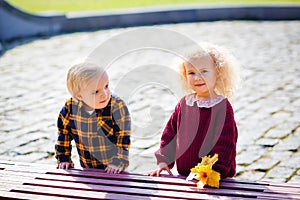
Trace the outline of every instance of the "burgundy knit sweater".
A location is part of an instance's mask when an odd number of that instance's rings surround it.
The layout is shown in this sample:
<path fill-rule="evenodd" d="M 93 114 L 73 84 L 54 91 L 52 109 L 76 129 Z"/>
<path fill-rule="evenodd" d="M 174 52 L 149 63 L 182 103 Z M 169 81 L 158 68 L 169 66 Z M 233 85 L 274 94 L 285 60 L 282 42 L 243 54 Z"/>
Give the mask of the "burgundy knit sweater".
<path fill-rule="evenodd" d="M 168 164 L 171 169 L 176 161 L 177 169 L 179 174 L 186 176 L 190 173 L 190 169 L 198 164 L 203 156 L 210 155 L 212 156 L 217 153 L 220 159 L 213 165 L 213 169 L 221 173 L 221 178 L 231 177 L 235 175 L 236 169 L 236 164 L 235 160 L 236 156 L 236 145 L 238 133 L 231 104 L 226 98 L 219 103 L 210 108 L 201 108 L 196 105 L 192 106 L 186 105 L 185 98 L 182 98 L 177 105 L 168 122 L 164 130 L 161 138 L 160 149 L 155 152 L 157 163 L 164 162 Z"/>

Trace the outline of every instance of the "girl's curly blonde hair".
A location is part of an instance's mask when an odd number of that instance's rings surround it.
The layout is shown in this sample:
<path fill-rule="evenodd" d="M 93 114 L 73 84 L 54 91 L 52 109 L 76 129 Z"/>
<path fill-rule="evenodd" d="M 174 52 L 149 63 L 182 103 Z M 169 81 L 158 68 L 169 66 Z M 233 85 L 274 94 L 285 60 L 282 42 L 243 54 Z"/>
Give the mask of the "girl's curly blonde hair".
<path fill-rule="evenodd" d="M 239 72 L 240 66 L 237 60 L 228 50 L 223 47 L 212 44 L 206 43 L 201 45 L 201 49 L 194 51 L 186 56 L 184 61 L 179 65 L 179 71 L 185 88 L 188 90 L 187 84 L 186 63 L 191 63 L 192 65 L 192 61 L 198 58 L 202 58 L 205 56 L 209 56 L 214 63 L 217 70 L 218 76 L 214 92 L 219 95 L 222 95 L 227 98 L 231 98 L 233 95 L 240 81 L 240 76 Z"/>

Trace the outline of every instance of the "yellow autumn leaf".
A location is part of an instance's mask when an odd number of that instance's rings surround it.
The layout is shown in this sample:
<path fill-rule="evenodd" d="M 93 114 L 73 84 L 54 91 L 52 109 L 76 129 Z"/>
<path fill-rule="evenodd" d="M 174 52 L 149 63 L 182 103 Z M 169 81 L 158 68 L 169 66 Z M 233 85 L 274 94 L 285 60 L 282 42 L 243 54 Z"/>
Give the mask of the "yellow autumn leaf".
<path fill-rule="evenodd" d="M 220 173 L 217 172 L 213 170 L 212 171 L 208 180 L 207 186 L 208 184 L 209 186 L 219 188 L 220 177 Z"/>
<path fill-rule="evenodd" d="M 221 174 L 217 172 L 212 169 L 213 164 L 215 164 L 216 163 L 218 159 L 218 155 L 216 153 L 212 158 L 209 156 L 207 156 L 203 157 L 201 163 L 198 163 L 198 165 L 191 169 L 191 174 L 188 176 L 195 178 L 197 181 L 198 179 L 197 188 L 200 189 L 201 189 L 206 185 L 213 187 L 219 187 L 220 175 Z"/>

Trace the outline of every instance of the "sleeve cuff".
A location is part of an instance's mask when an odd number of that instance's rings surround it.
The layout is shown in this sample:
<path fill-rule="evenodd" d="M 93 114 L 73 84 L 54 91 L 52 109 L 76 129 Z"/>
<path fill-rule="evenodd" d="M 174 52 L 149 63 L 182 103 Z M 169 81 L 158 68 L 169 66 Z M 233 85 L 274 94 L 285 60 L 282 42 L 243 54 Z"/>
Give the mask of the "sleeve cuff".
<path fill-rule="evenodd" d="M 68 156 L 58 156 L 58 163 L 65 162 L 72 162 L 71 158 Z"/>
<path fill-rule="evenodd" d="M 125 168 L 127 168 L 129 164 L 129 162 L 125 160 L 121 159 L 123 160 L 121 160 L 117 158 L 113 158 L 113 160 L 111 164 L 115 165 L 116 166 L 121 166 Z"/>

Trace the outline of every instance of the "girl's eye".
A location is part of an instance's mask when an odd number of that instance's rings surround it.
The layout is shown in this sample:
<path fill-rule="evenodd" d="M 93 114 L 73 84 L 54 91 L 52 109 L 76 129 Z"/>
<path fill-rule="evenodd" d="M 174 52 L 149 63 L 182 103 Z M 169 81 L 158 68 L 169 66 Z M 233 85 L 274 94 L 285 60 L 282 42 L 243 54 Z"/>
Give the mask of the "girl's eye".
<path fill-rule="evenodd" d="M 105 87 L 106 90 L 109 86 L 108 83 Z"/>
<path fill-rule="evenodd" d="M 194 75 L 196 73 L 192 72 L 188 72 L 188 75 Z"/>
<path fill-rule="evenodd" d="M 201 73 L 203 74 L 209 72 L 206 70 L 202 70 Z"/>

